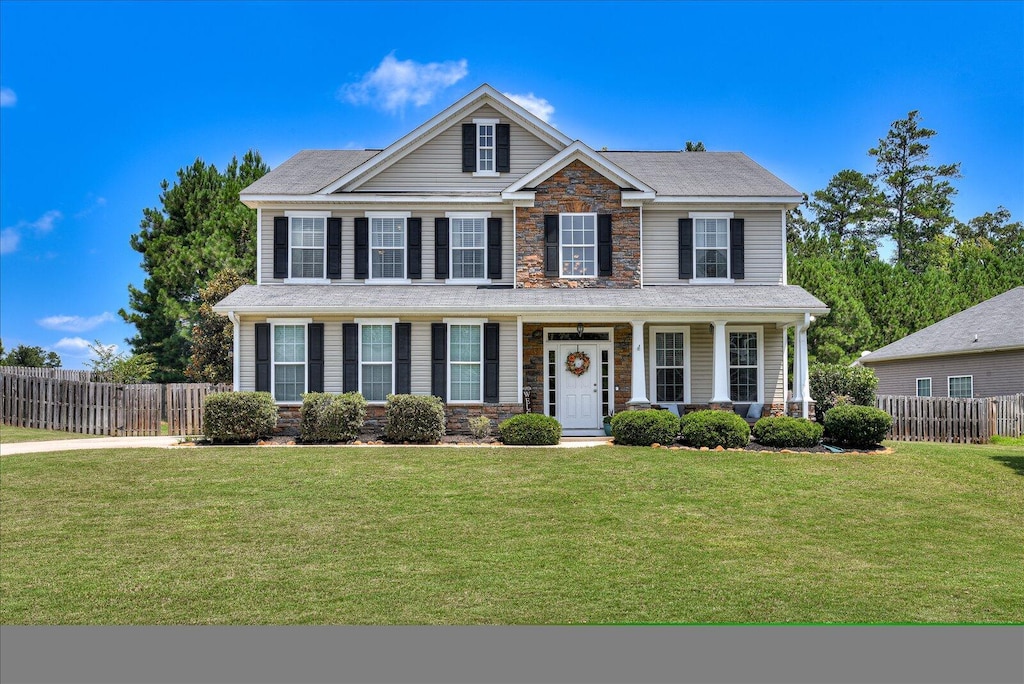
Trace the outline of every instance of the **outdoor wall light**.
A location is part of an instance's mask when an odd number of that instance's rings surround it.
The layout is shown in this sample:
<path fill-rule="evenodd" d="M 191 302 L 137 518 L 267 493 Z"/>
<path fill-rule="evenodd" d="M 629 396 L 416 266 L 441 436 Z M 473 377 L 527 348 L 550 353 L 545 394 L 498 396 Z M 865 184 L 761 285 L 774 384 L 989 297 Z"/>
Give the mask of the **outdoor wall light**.
<path fill-rule="evenodd" d="M 576 327 L 577 333 L 579 338 L 583 338 L 582 337 L 584 330 L 584 324 L 580 322 L 581 323 L 578 323 Z"/>

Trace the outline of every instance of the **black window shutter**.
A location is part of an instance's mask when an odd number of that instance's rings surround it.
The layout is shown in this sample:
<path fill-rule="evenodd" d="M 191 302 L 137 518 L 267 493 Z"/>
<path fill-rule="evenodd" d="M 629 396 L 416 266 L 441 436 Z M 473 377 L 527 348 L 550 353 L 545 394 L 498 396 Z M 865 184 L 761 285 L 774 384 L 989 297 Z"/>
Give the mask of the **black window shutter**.
<path fill-rule="evenodd" d="M 308 373 L 307 392 L 324 392 L 324 323 L 311 323 L 307 326 L 308 348 Z"/>
<path fill-rule="evenodd" d="M 343 328 L 343 392 L 358 391 L 359 359 L 359 326 L 355 323 L 344 323 Z"/>
<path fill-rule="evenodd" d="M 357 217 L 354 222 L 355 226 L 354 255 L 354 259 L 355 279 L 365 279 L 369 278 L 369 219 L 366 217 Z"/>
<path fill-rule="evenodd" d="M 339 279 L 342 277 L 341 272 L 341 242 L 342 218 L 327 218 L 327 278 L 332 279 Z"/>
<path fill-rule="evenodd" d="M 266 392 L 270 392 L 270 379 L 271 375 L 270 370 L 271 355 L 270 338 L 270 324 L 266 323 L 258 323 L 255 325 L 256 347 L 255 353 L 256 359 L 256 391 Z"/>
<path fill-rule="evenodd" d="M 496 146 L 496 171 L 500 173 L 505 173 L 510 172 L 510 124 L 496 124 L 496 136 L 495 140 Z"/>
<path fill-rule="evenodd" d="M 289 273 L 288 254 L 288 242 L 289 219 L 283 216 L 274 217 L 273 254 L 273 277 L 279 279 L 287 278 Z"/>
<path fill-rule="evenodd" d="M 499 323 L 484 323 L 484 402 L 489 403 L 497 403 L 499 399 Z"/>
<path fill-rule="evenodd" d="M 745 278 L 744 249 L 744 219 L 730 219 L 730 277 L 737 280 L 741 280 Z"/>
<path fill-rule="evenodd" d="M 439 397 L 442 401 L 446 401 L 447 379 L 447 325 L 443 323 L 431 323 L 431 391 L 432 395 Z"/>
<path fill-rule="evenodd" d="M 400 322 L 395 325 L 395 394 L 411 394 L 411 324 L 407 322 Z"/>
<path fill-rule="evenodd" d="M 678 275 L 679 279 L 689 279 L 693 278 L 693 219 L 678 219 Z"/>
<path fill-rule="evenodd" d="M 559 277 L 559 215 L 544 215 L 545 235 L 545 277 Z"/>
<path fill-rule="evenodd" d="M 608 214 L 600 214 L 597 218 L 597 236 L 598 276 L 612 276 L 612 217 Z"/>
<path fill-rule="evenodd" d="M 442 280 L 449 278 L 449 219 L 439 217 L 435 219 L 435 279 Z"/>
<path fill-rule="evenodd" d="M 422 279 L 422 218 L 412 217 L 407 219 L 408 268 L 408 277 L 411 279 Z"/>
<path fill-rule="evenodd" d="M 462 124 L 462 172 L 475 172 L 477 169 L 476 148 L 476 133 L 477 129 L 476 124 L 470 123 Z"/>
<path fill-rule="evenodd" d="M 487 277 L 492 280 L 500 280 L 502 277 L 502 218 L 488 218 L 487 223 Z"/>

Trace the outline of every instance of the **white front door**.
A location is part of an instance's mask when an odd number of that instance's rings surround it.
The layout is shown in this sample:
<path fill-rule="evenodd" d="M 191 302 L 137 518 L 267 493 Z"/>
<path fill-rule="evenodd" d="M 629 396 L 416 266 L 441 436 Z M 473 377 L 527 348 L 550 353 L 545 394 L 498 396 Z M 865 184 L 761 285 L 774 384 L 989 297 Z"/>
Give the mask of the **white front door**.
<path fill-rule="evenodd" d="M 560 365 L 558 388 L 558 419 L 564 430 L 595 429 L 601 428 L 600 403 L 600 372 L 601 364 L 597 344 L 559 344 L 557 358 Z M 577 375 L 569 370 L 566 365 L 568 356 L 578 350 L 590 360 L 589 368 Z"/>

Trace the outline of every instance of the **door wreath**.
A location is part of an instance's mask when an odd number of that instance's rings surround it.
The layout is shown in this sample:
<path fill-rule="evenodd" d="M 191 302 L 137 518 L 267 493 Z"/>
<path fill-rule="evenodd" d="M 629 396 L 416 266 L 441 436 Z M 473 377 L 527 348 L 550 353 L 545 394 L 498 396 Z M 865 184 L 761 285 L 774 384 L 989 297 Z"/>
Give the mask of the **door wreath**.
<path fill-rule="evenodd" d="M 585 352 L 577 350 L 577 351 L 569 353 L 566 359 L 566 370 L 577 376 L 581 376 L 587 372 L 591 363 L 590 357 Z"/>

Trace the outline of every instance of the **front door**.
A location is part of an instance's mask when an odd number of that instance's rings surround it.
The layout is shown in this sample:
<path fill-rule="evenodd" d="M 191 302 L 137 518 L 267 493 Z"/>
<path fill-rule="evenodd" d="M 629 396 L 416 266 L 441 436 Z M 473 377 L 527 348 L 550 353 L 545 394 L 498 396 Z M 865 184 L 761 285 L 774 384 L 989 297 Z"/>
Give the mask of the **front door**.
<path fill-rule="evenodd" d="M 558 358 L 560 365 L 558 408 L 558 419 L 564 430 L 597 429 L 601 427 L 600 406 L 600 358 L 597 344 L 559 344 Z M 574 360 L 576 372 L 571 371 L 567 365 L 570 354 L 575 354 Z M 589 360 L 589 368 L 585 362 Z"/>

